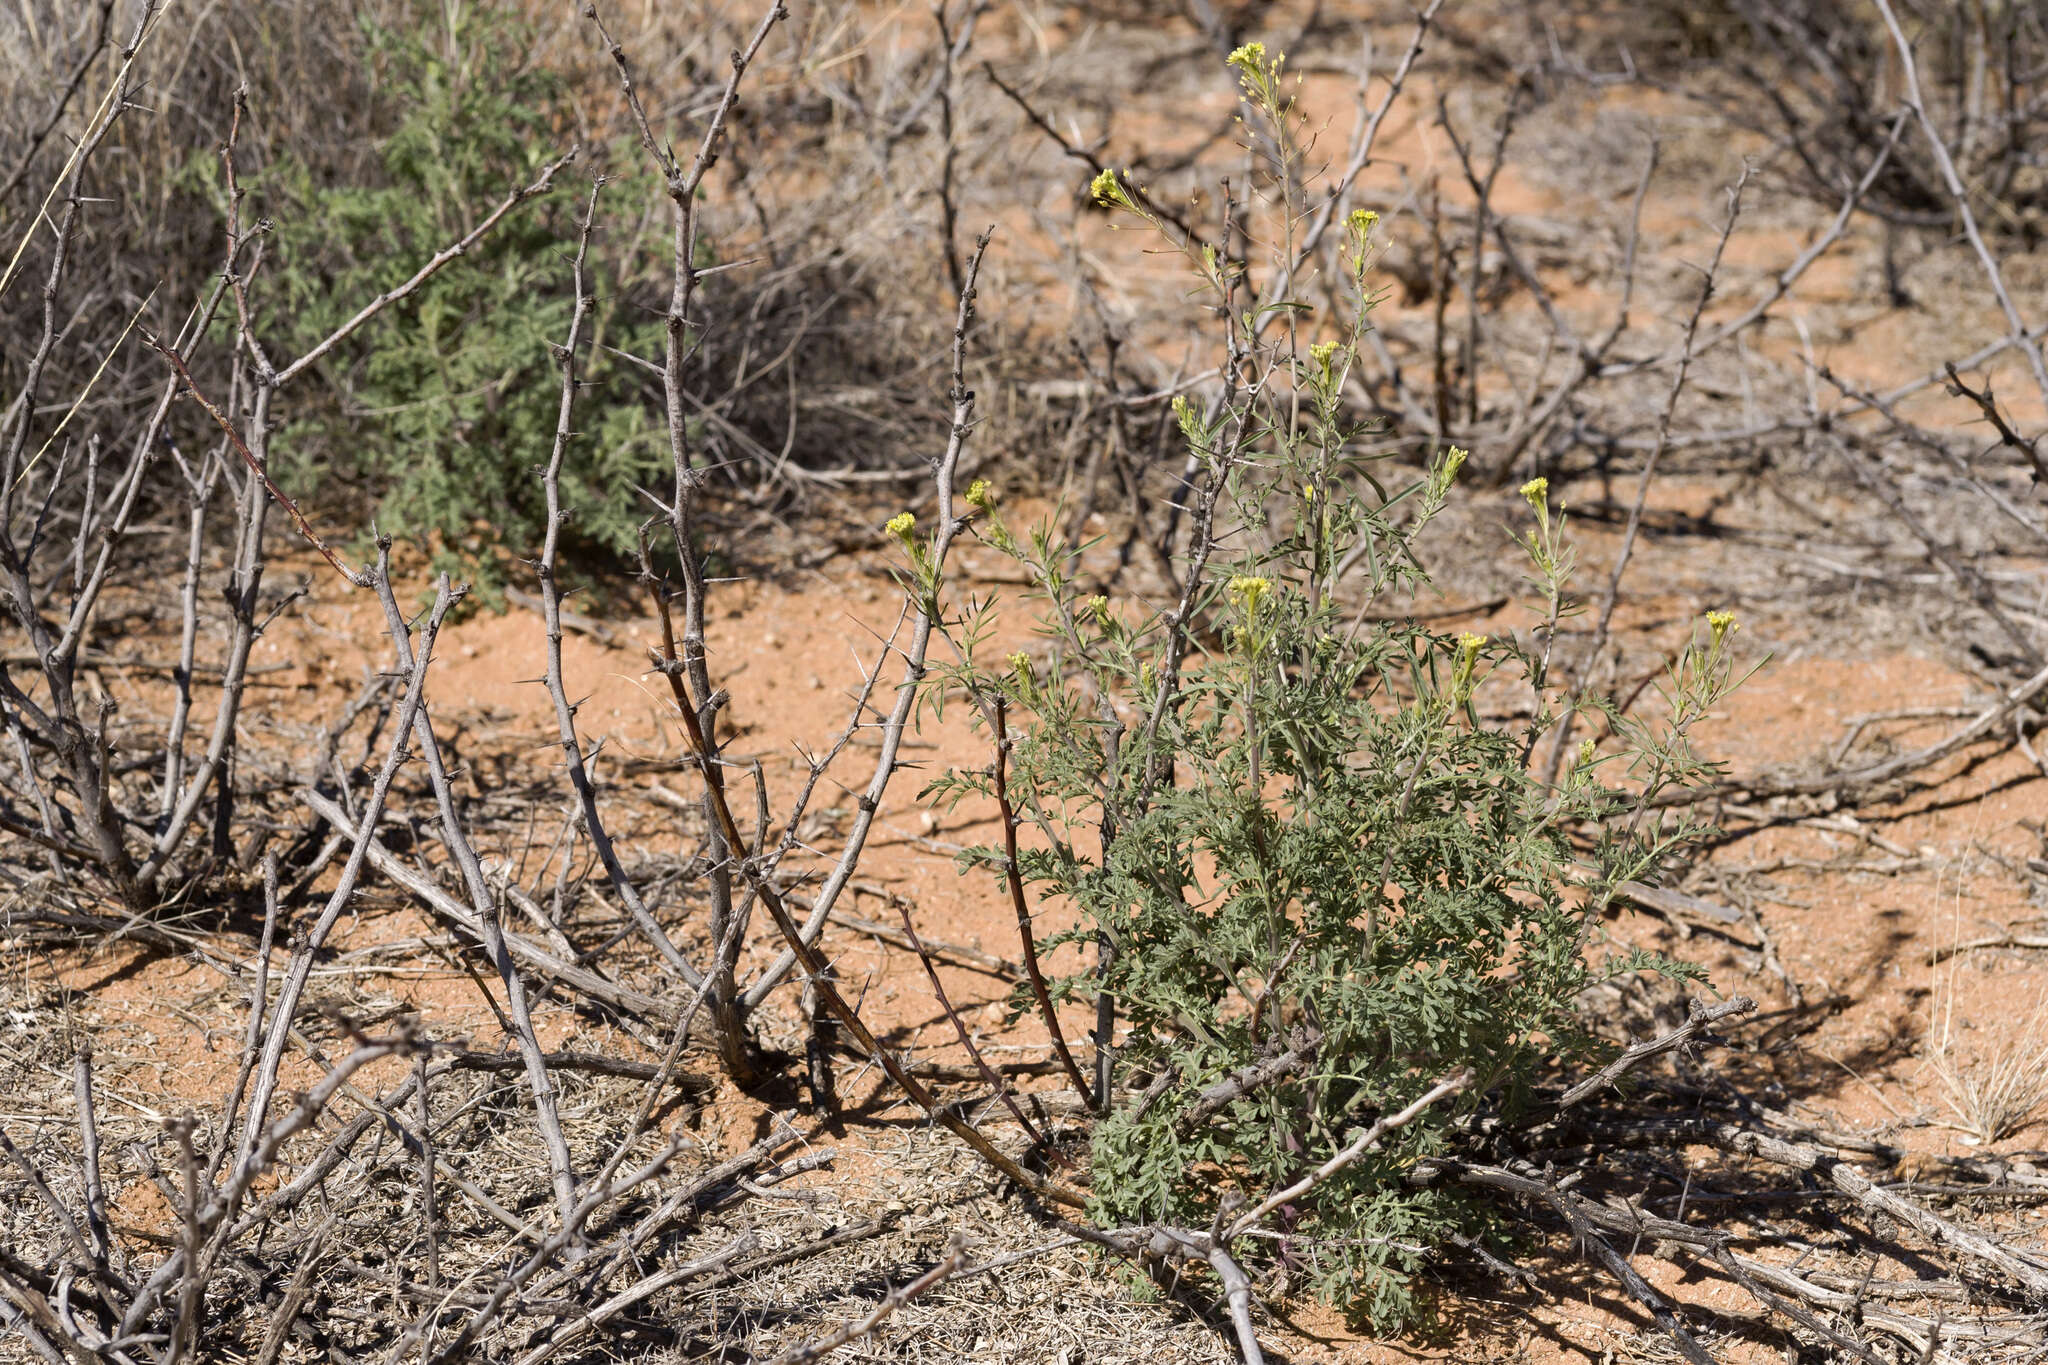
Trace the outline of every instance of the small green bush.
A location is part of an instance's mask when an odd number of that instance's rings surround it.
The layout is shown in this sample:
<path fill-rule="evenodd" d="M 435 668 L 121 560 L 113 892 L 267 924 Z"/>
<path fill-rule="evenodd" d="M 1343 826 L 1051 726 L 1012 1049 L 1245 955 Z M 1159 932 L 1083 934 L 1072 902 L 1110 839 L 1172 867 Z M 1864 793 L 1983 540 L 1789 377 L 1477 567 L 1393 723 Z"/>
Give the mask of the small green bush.
<path fill-rule="evenodd" d="M 1042 654 L 989 658 L 995 608 L 971 602 L 946 624 L 959 653 L 943 693 L 970 700 L 982 725 L 1013 715 L 1007 797 L 1034 836 L 1019 862 L 1034 900 L 1079 911 L 1071 941 L 1100 943 L 1100 965 L 1059 982 L 1059 993 L 1106 992 L 1128 1029 L 1117 1064 L 1131 1091 L 1094 1128 L 1093 1214 L 1106 1225 L 1168 1224 L 1199 1229 L 1322 1163 L 1374 1117 L 1403 1108 L 1448 1074 L 1470 1069 L 1476 1081 L 1287 1210 L 1272 1232 L 1233 1249 L 1246 1262 L 1277 1262 L 1379 1328 L 1412 1319 L 1420 1305 L 1411 1277 L 1445 1237 L 1493 1235 L 1488 1215 L 1457 1194 L 1403 1183 L 1479 1105 L 1513 1109 L 1551 1065 L 1601 1053 L 1577 1006 L 1590 984 L 1625 973 L 1694 974 L 1680 963 L 1630 953 L 1600 960 L 1596 927 L 1617 883 L 1649 873 L 1695 832 L 1660 815 L 1655 797 L 1708 771 L 1685 736 L 1731 684 L 1727 617 L 1716 612 L 1673 668 L 1655 726 L 1610 713 L 1611 745 L 1583 747 L 1554 790 L 1531 774 L 1529 758 L 1559 719 L 1540 647 L 1570 608 L 1563 516 L 1539 480 L 1523 490 L 1536 524 L 1525 534 L 1545 615 L 1536 642 L 1444 635 L 1367 610 L 1424 579 L 1410 546 L 1449 496 L 1465 452 L 1446 450 L 1408 487 L 1390 490 L 1373 469 L 1372 431 L 1349 418 L 1343 389 L 1370 320 L 1377 219 L 1363 211 L 1333 225 L 1350 316 L 1318 320 L 1287 269 L 1303 245 L 1297 114 L 1281 91 L 1280 64 L 1254 45 L 1232 58 L 1270 154 L 1272 270 L 1260 276 L 1166 226 L 1140 188 L 1107 173 L 1093 187 L 1098 202 L 1182 251 L 1230 337 L 1220 402 L 1178 401 L 1179 423 L 1206 490 L 1194 493 L 1186 607 L 1084 596 L 1074 582 L 1081 551 L 1049 530 L 1014 533 L 984 486 L 968 492 L 975 533 L 1027 567 L 1044 607 Z M 1319 1035 L 1310 1064 L 1192 1124 L 1187 1119 L 1202 1090 Z M 1487 722 L 1474 698 L 1533 684 L 1535 712 L 1524 721 Z M 956 771 L 931 784 L 935 799 L 993 794 L 994 771 Z M 928 555 L 901 518 L 916 594 L 943 601 Z M 964 863 L 1005 873 L 1003 849 L 979 848 Z"/>
<path fill-rule="evenodd" d="M 370 497 L 379 529 L 428 544 L 441 564 L 491 587 L 541 539 L 545 511 L 534 469 L 546 460 L 556 424 L 560 382 L 553 351 L 567 334 L 573 301 L 564 260 L 575 240 L 582 200 L 570 176 L 545 198 L 520 207 L 471 251 L 347 341 L 323 367 L 325 401 L 300 402 L 279 446 L 279 470 L 288 487 L 317 499 L 351 489 Z M 565 147 L 573 116 L 562 77 L 505 56 L 526 50 L 531 36 L 518 20 L 490 6 L 430 6 L 403 29 L 366 25 L 365 40 L 393 121 L 382 141 L 382 175 L 372 184 L 331 183 L 322 166 L 285 155 L 245 175 L 250 217 L 273 222 L 258 302 L 260 331 L 279 361 L 307 350 L 363 305 L 458 239 Z M 660 421 L 659 378 L 615 354 L 659 355 L 661 320 L 629 300 L 635 242 L 599 238 L 591 253 L 593 346 L 579 364 L 581 428 L 562 478 L 564 504 L 577 510 L 569 532 L 590 549 L 626 557 L 649 507 L 634 488 L 662 486 L 669 459 Z M 619 156 L 615 176 L 631 200 L 656 201 L 639 157 Z M 208 155 L 193 166 L 220 193 L 219 159 Z"/>

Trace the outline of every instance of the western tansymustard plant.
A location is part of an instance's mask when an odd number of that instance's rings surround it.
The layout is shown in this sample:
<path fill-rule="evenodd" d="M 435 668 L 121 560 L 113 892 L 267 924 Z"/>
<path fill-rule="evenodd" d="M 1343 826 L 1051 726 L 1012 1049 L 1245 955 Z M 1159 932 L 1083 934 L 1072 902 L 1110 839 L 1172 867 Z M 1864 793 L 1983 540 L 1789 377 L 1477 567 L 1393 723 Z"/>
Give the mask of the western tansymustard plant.
<path fill-rule="evenodd" d="M 1657 794 L 1706 772 L 1686 733 L 1732 685 L 1731 618 L 1716 612 L 1671 668 L 1658 721 L 1610 713 L 1611 747 L 1585 746 L 1554 791 L 1530 774 L 1527 755 L 1558 718 L 1537 654 L 1513 634 L 1446 636 L 1373 607 L 1424 581 L 1413 543 L 1447 501 L 1468 452 L 1450 447 L 1398 487 L 1375 469 L 1383 458 L 1346 392 L 1371 320 L 1378 215 L 1360 209 L 1339 219 L 1332 259 L 1349 302 L 1330 316 L 1295 296 L 1304 261 L 1298 120 L 1281 57 L 1254 42 L 1233 52 L 1251 146 L 1269 174 L 1270 214 L 1272 259 L 1258 269 L 1160 221 L 1120 175 L 1104 171 L 1090 188 L 1098 206 L 1158 232 L 1188 261 L 1203 299 L 1225 330 L 1219 387 L 1172 405 L 1198 479 L 1178 604 L 1149 604 L 1080 587 L 1086 552 L 1047 527 L 1015 532 L 986 484 L 968 493 L 972 532 L 1025 567 L 1040 603 L 1044 651 L 997 655 L 991 604 L 949 601 L 943 582 L 919 579 L 955 649 L 936 697 L 968 700 L 1009 761 L 933 781 L 936 800 L 991 793 L 996 771 L 1006 771 L 1005 805 L 1028 828 L 1015 871 L 1036 903 L 1075 921 L 1047 944 L 1078 946 L 1053 994 L 1098 996 L 1094 1211 L 1103 1221 L 1209 1227 L 1237 1199 L 1254 1200 L 1328 1158 L 1359 1127 L 1416 1099 L 1447 1073 L 1469 1069 L 1476 1082 L 1295 1203 L 1234 1254 L 1283 1267 L 1382 1326 L 1418 1310 L 1412 1278 L 1428 1247 L 1449 1236 L 1487 1236 L 1489 1216 L 1463 1197 L 1407 1181 L 1419 1161 L 1446 1150 L 1474 1107 L 1515 1108 L 1550 1065 L 1600 1052 L 1577 1007 L 1587 986 L 1617 974 L 1691 969 L 1639 954 L 1606 954 L 1595 931 L 1618 883 L 1648 873 L 1697 831 L 1657 813 Z M 1521 490 L 1536 523 L 1523 537 L 1548 631 L 1568 610 L 1572 552 L 1541 478 Z M 1512 723 L 1487 720 L 1481 695 L 1535 683 L 1536 706 Z M 1222 1104 L 1203 1095 L 1286 1053 L 1298 1062 Z M 1011 875 L 1003 847 L 966 852 L 964 867 Z M 1634 770 L 1626 787 L 1601 780 L 1609 761 Z M 907 518 L 890 526 L 920 563 Z"/>

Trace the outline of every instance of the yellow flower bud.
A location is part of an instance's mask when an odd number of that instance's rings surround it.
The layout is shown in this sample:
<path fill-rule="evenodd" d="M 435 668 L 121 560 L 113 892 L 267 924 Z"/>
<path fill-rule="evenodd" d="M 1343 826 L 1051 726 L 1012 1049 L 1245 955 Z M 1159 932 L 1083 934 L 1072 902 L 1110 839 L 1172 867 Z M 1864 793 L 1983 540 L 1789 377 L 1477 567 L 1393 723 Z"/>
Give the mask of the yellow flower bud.
<path fill-rule="evenodd" d="M 1454 674 L 1452 690 L 1456 701 L 1461 704 L 1469 698 L 1479 651 L 1486 642 L 1486 637 L 1466 631 L 1459 636 L 1457 642 L 1459 652 Z"/>
<path fill-rule="evenodd" d="M 1547 478 L 1539 477 L 1529 481 L 1520 487 L 1520 494 L 1534 507 L 1541 507 L 1547 495 Z"/>
<path fill-rule="evenodd" d="M 1194 448 L 1197 454 L 1205 454 L 1208 441 L 1201 407 L 1185 395 L 1177 395 L 1172 399 L 1171 406 L 1184 439 Z"/>
<path fill-rule="evenodd" d="M 898 538 L 908 545 L 916 523 L 915 515 L 907 510 L 889 519 L 884 528 L 887 533 Z"/>
<path fill-rule="evenodd" d="M 985 511 L 990 508 L 994 500 L 990 485 L 986 479 L 977 479 L 972 482 L 965 495 L 965 501 L 972 508 Z"/>

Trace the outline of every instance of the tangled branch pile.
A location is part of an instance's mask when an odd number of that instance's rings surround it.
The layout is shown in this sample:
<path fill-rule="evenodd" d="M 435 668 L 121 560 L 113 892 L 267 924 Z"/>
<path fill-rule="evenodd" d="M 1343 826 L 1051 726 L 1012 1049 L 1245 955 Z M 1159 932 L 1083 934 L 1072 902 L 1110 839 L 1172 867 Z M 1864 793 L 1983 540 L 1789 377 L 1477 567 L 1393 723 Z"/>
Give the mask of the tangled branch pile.
<path fill-rule="evenodd" d="M 1653 1254 L 1747 1296 L 1749 1336 L 1819 1360 L 1994 1360 L 2048 1343 L 2048 1258 L 1956 1204 L 2035 1201 L 2048 1177 L 1994 1157 L 1905 1171 L 1906 1153 L 1811 1123 L 1708 1059 L 1755 1022 L 1683 959 L 1622 941 L 1623 907 L 1740 918 L 1668 886 L 1713 827 L 1711 802 L 1838 796 L 1907 778 L 1991 734 L 2027 744 L 2048 685 L 2039 617 L 1978 562 L 2012 537 L 2040 552 L 2038 420 L 1969 373 L 2001 359 L 2048 407 L 2042 352 L 1980 221 L 1982 196 L 2033 211 L 2020 109 L 1957 149 L 1922 94 L 1912 42 L 1879 0 L 1902 102 L 1883 135 L 1805 155 L 1806 190 L 1839 195 L 1839 213 L 1733 316 L 1711 312 L 1748 176 L 1731 190 L 1712 256 L 1653 333 L 1631 319 L 1644 195 L 1657 157 L 1634 185 L 1612 324 L 1582 333 L 1491 201 L 1532 82 L 1515 85 L 1485 155 L 1439 112 L 1473 204 L 1419 198 L 1367 207 L 1377 141 L 1436 27 L 1433 4 L 1374 78 L 1349 144 L 1333 150 L 1282 56 L 1198 5 L 1204 63 L 1231 82 L 1235 175 L 1195 181 L 1196 160 L 1120 172 L 1040 109 L 1060 79 L 967 61 L 987 6 L 940 7 L 935 36 L 897 66 L 864 49 L 836 51 L 857 15 L 769 8 L 707 52 L 651 73 L 611 14 L 530 28 L 449 8 L 445 44 L 394 6 L 362 30 L 367 63 L 341 72 L 402 113 L 343 180 L 276 127 L 274 72 L 188 88 L 220 143 L 152 188 L 195 226 L 140 267 L 125 234 L 142 210 L 126 158 L 156 135 L 145 98 L 191 41 L 172 6 L 108 1 L 37 46 L 54 106 L 1 171 L 0 869 L 8 947 L 22 962 L 114 943 L 177 956 L 213 976 L 238 1013 L 231 1074 L 187 1114 L 143 1115 L 110 1084 L 90 1038 L 51 1034 L 22 1074 L 64 1077 L 64 1119 L 0 1127 L 12 1197 L 0 1258 L 0 1317 L 48 1361 L 594 1359 L 630 1345 L 811 1360 L 878 1332 L 917 1301 L 1081 1245 L 1227 1319 L 1236 1351 L 1261 1361 L 1262 1305 L 1314 1290 L 1378 1331 L 1397 1331 L 1463 1288 L 1534 1279 L 1531 1244 L 1561 1233 L 1692 1362 L 1716 1359 L 1712 1333 L 1637 1266 Z M 1698 748 L 1697 730 L 1741 683 L 1738 621 L 1717 607 L 1636 688 L 1616 648 L 1625 577 L 1660 468 L 1746 443 L 1846 468 L 1891 517 L 1886 536 L 1939 566 L 2003 693 L 1938 745 L 1817 774 L 1731 776 Z M 852 491 L 913 488 L 880 545 L 902 596 L 836 735 L 777 802 L 759 763 L 741 762 L 709 626 L 751 530 Z M 848 1062 L 887 1083 L 983 1162 L 982 1177 L 1052 1240 L 1023 1249 L 929 1247 L 839 1327 L 766 1342 L 720 1306 L 728 1286 L 774 1301 L 792 1266 L 891 1228 L 880 1218 L 812 1237 L 772 1239 L 779 1185 L 831 1162 L 797 1151 L 840 1119 Z M 1908 388 L 1873 392 L 1814 363 L 1802 404 L 1737 429 L 1712 425 L 1698 390 L 1864 211 L 1954 218 L 2007 330 Z M 1066 390 L 1001 355 L 1029 326 L 984 321 L 994 231 L 977 234 L 964 151 L 988 87 L 1072 168 L 1079 233 L 1107 219 L 1149 235 L 1202 359 L 1169 367 L 1096 301 L 1083 382 Z M 958 854 L 1015 912 L 1015 964 L 924 938 L 908 904 L 888 934 L 918 959 L 967 1066 L 937 1066 L 902 1046 L 836 975 L 826 929 L 846 920 L 885 810 L 906 806 L 920 723 L 964 710 L 988 761 L 921 775 L 929 802 L 991 806 L 998 835 Z M 540 879 L 520 876 L 533 831 L 514 829 L 433 671 L 468 606 L 451 570 L 532 604 L 556 764 L 526 773 L 527 809 L 562 813 Z M 607 628 L 566 605 L 575 587 L 642 604 L 659 631 L 648 657 L 695 786 L 658 839 L 585 724 L 565 670 L 565 636 Z M 929 298 L 893 297 L 828 220 L 775 221 L 803 128 L 862 116 L 845 184 L 914 159 Z M 274 583 L 281 561 L 329 574 L 382 623 L 385 664 L 347 701 L 290 732 L 258 702 L 257 643 L 310 586 Z M 1491 637 L 1436 629 L 1422 597 L 1439 522 L 1488 488 L 1517 486 L 1536 625 Z M 408 955 L 458 964 L 491 1043 L 324 997 L 320 983 Z M 1634 474 L 1605 579 L 1582 591 L 1564 502 L 1551 495 L 1587 459 Z M 1013 1021 L 1038 1032 L 1042 1061 L 1001 1063 L 948 997 L 938 964 L 964 957 L 1013 985 Z M 963 550 L 991 553 L 1028 586 L 1043 641 L 1008 650 L 1015 622 L 960 566 Z M 340 949 L 343 923 L 380 895 L 418 912 L 427 928 L 394 951 Z M 763 1098 L 775 1114 L 730 1154 L 692 1134 L 720 1085 Z M 581 76 L 528 61 L 498 84 L 463 65 L 494 43 L 579 42 Z M 1907 401 L 1945 382 L 1996 438 L 1973 447 Z M 1924 515 L 1886 461 L 1976 501 Z M 1380 327 L 1390 278 L 1421 291 L 1434 320 Z M 856 433 L 889 433 L 917 458 L 830 463 Z M 147 715 L 123 715 L 103 678 L 124 669 L 149 679 Z M 1095 543 L 1111 488 L 1130 504 L 1121 546 Z M 775 121 L 749 118 L 742 90 L 776 71 Z M 1428 261 L 1388 223 L 1427 202 Z M 1028 490 L 1057 481 L 1075 494 L 1030 526 Z M 608 1050 L 567 1046 L 551 1014 L 603 1030 Z M 1064 469 L 1018 454 L 1063 425 Z M 1613 1000 L 1650 1004 L 1636 1036 L 1619 1039 Z M 125 652 L 124 639 L 171 642 L 175 659 Z M 1836 1210 L 1860 1228 L 1815 1247 Z"/>

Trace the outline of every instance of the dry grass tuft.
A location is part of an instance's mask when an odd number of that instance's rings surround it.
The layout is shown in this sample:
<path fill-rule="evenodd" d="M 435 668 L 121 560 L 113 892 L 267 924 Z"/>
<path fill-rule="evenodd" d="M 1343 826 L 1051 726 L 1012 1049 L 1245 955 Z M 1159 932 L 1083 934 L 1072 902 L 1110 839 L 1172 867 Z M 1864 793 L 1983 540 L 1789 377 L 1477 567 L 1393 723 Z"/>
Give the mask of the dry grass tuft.
<path fill-rule="evenodd" d="M 1958 1046 L 1953 984 L 1938 992 L 1931 1007 L 1940 1024 L 1930 1029 L 1922 1058 L 1941 1084 L 1944 1100 L 1956 1119 L 1953 1125 L 1974 1145 L 1993 1145 L 2018 1134 L 2034 1122 L 2048 1094 L 2048 992 L 2038 996 L 2025 1021 L 1986 1053 L 1973 1055 Z"/>

